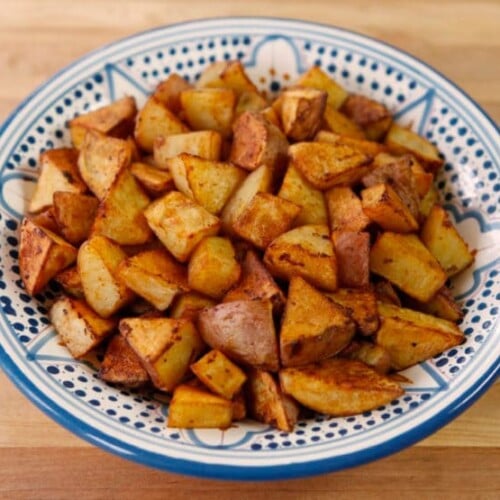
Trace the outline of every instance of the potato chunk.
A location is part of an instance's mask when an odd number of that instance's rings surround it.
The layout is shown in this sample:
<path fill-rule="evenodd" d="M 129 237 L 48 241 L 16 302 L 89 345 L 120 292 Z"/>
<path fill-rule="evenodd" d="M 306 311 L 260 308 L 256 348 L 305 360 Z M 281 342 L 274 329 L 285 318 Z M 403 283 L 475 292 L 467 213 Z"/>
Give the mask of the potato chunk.
<path fill-rule="evenodd" d="M 474 254 L 469 249 L 466 243 L 454 226 L 447 212 L 440 205 L 434 205 L 429 214 L 422 228 L 421 235 L 421 239 L 425 245 L 440 264 L 448 276 L 453 276 L 469 266 L 474 261 Z"/>
<path fill-rule="evenodd" d="M 40 292 L 51 279 L 53 278 L 61 271 L 72 264 L 76 260 L 77 254 L 77 249 L 55 234 L 48 230 L 38 226 L 29 219 L 25 218 L 22 223 L 20 233 L 19 261 L 20 273 L 26 292 L 30 295 L 34 295 Z"/>
<path fill-rule="evenodd" d="M 339 145 L 323 142 L 301 142 L 290 146 L 289 151 L 291 163 L 304 177 L 313 187 L 322 190 L 328 189 L 336 185 L 356 183 L 366 172 L 366 166 L 372 160 L 369 156 L 351 147 L 343 145 Z"/>
<path fill-rule="evenodd" d="M 184 267 L 176 262 L 165 250 L 161 249 L 145 250 L 122 261 L 117 269 L 117 275 L 123 282 L 126 286 L 155 306 L 155 308 L 162 311 L 168 308 L 175 296 L 180 293 L 188 290 L 186 271 Z"/>
<path fill-rule="evenodd" d="M 327 103 L 323 116 L 323 127 L 329 131 L 337 134 L 355 138 L 356 139 L 364 139 L 365 135 L 362 129 L 353 121 L 344 114 L 338 111 Z"/>
<path fill-rule="evenodd" d="M 252 92 L 256 93 L 257 89 L 246 73 L 241 61 L 237 60 L 231 61 L 222 61 L 213 63 L 204 70 L 196 84 L 198 88 L 208 87 L 211 88 L 223 88 L 232 89 L 239 96 L 245 92 Z"/>
<path fill-rule="evenodd" d="M 221 396 L 227 399 L 232 399 L 241 389 L 247 378 L 244 372 L 221 352 L 216 350 L 211 350 L 195 363 L 191 365 L 191 369 L 198 379 L 212 391 Z"/>
<path fill-rule="evenodd" d="M 60 272 L 56 275 L 54 279 L 63 289 L 67 294 L 75 298 L 84 299 L 84 293 L 82 285 L 81 279 L 76 266 L 72 266 Z"/>
<path fill-rule="evenodd" d="M 370 235 L 366 232 L 334 231 L 332 234 L 332 240 L 337 262 L 338 276 L 339 286 L 350 287 L 366 287 L 369 283 L 369 275 L 370 269 L 369 265 L 370 245 Z"/>
<path fill-rule="evenodd" d="M 331 231 L 347 231 L 356 232 L 363 231 L 369 225 L 370 221 L 368 217 L 364 212 L 362 208 L 361 201 L 351 188 L 346 186 L 336 186 L 329 190 L 325 193 L 328 215 Z"/>
<path fill-rule="evenodd" d="M 447 276 L 437 261 L 422 243 L 417 236 L 386 232 L 382 234 L 371 248 L 370 257 L 370 270 L 375 273 L 384 277 L 412 297 L 423 302 L 430 300 L 446 281 Z"/>
<path fill-rule="evenodd" d="M 212 308 L 201 311 L 198 317 L 198 325 L 203 340 L 214 349 L 221 351 L 232 360 L 264 370 L 276 372 L 279 368 L 278 346 L 272 314 L 272 305 L 270 301 L 251 300 L 222 303 Z"/>
<path fill-rule="evenodd" d="M 338 146 L 345 146 L 355 150 L 368 156 L 370 159 L 387 150 L 387 146 L 376 142 L 362 139 L 357 139 L 351 136 L 343 135 L 323 130 L 320 130 L 315 138 L 315 141 L 322 143 L 326 142 Z"/>
<path fill-rule="evenodd" d="M 213 394 L 200 388 L 184 384 L 178 386 L 175 390 L 169 408 L 168 423 L 168 427 L 187 428 L 215 428 L 224 429 L 230 427 L 232 421 L 233 411 L 232 402 L 222 397 Z"/>
<path fill-rule="evenodd" d="M 292 431 L 298 419 L 299 413 L 299 406 L 293 399 L 283 393 L 279 385 L 274 378 L 272 374 L 261 370 L 251 369 L 249 372 L 249 378 L 247 386 L 249 405 L 249 411 L 255 420 L 271 425 L 280 430 L 287 432 Z"/>
<path fill-rule="evenodd" d="M 49 316 L 51 322 L 62 341 L 74 358 L 81 358 L 106 338 L 116 328 L 116 320 L 112 319 L 105 319 L 96 314 L 84 301 L 68 297 L 61 297 L 55 301 L 50 310 Z"/>
<path fill-rule="evenodd" d="M 285 368 L 280 371 L 280 379 L 282 390 L 310 409 L 333 416 L 344 416 L 356 414 L 371 410 L 388 403 L 404 393 L 403 389 L 395 382 L 359 361 L 335 358 L 297 368 Z"/>
<path fill-rule="evenodd" d="M 190 366 L 202 351 L 204 345 L 197 331 L 189 320 L 164 318 L 127 318 L 121 320 L 119 324 L 120 333 L 124 336 L 137 355 L 139 356 L 153 383 L 159 390 L 171 391 L 182 381 Z"/>
<path fill-rule="evenodd" d="M 168 160 L 180 154 L 185 153 L 209 160 L 218 161 L 221 155 L 222 136 L 217 132 L 212 130 L 205 130 L 203 131 L 190 132 L 165 136 L 158 136 L 154 143 L 154 160 L 158 168 L 168 169 Z"/>
<path fill-rule="evenodd" d="M 192 255 L 188 267 L 188 279 L 189 287 L 208 296 L 219 300 L 240 278 L 241 268 L 236 259 L 234 247 L 229 239 L 220 237 L 207 237 L 197 246 Z"/>
<path fill-rule="evenodd" d="M 325 290 L 334 291 L 337 287 L 337 264 L 327 226 L 319 225 L 308 225 L 293 229 L 275 239 L 268 247 L 265 253 L 264 262 L 272 274 L 280 278 L 289 279 L 295 275 L 302 277 L 314 285 Z"/>
<path fill-rule="evenodd" d="M 195 292 L 188 292 L 180 295 L 175 299 L 169 312 L 171 318 L 178 319 L 184 318 L 196 322 L 199 311 L 205 308 L 209 308 L 214 306 L 217 304 L 214 300 L 204 296 Z"/>
<path fill-rule="evenodd" d="M 454 322 L 456 322 L 463 318 L 464 314 L 459 305 L 455 300 L 449 288 L 445 286 L 436 293 L 428 302 L 424 303 L 416 301 L 412 301 L 410 305 L 411 309 L 416 309 L 428 314 Z"/>
<path fill-rule="evenodd" d="M 342 350 L 348 345 L 355 333 L 355 325 L 343 309 L 316 290 L 300 277 L 293 277 L 290 282 L 287 301 L 280 333 L 280 353 L 283 366 L 299 366 L 331 357 Z"/>
<path fill-rule="evenodd" d="M 217 234 L 220 226 L 219 220 L 202 207 L 181 193 L 172 191 L 149 205 L 144 213 L 149 225 L 166 248 L 181 262 L 186 262 L 196 246 L 203 238 Z"/>
<path fill-rule="evenodd" d="M 32 213 L 39 212 L 53 204 L 53 193 L 57 191 L 64 191 L 76 193 L 83 193 L 87 191 L 87 187 L 81 178 L 77 168 L 78 150 L 67 148 L 63 148 L 46 151 L 40 155 L 40 163 L 41 169 L 40 176 L 36 185 L 34 193 L 27 210 Z"/>
<path fill-rule="evenodd" d="M 155 89 L 153 96 L 157 99 L 169 109 L 172 113 L 177 114 L 181 111 L 181 106 L 180 95 L 182 91 L 192 88 L 192 86 L 185 79 L 174 73 L 170 75 L 167 79 L 159 83 Z"/>
<path fill-rule="evenodd" d="M 173 178 L 170 172 L 155 167 L 142 162 L 135 162 L 131 164 L 130 171 L 131 173 L 139 183 L 151 196 L 156 197 L 166 193 L 167 191 L 171 191 L 174 187 L 174 183 Z"/>
<path fill-rule="evenodd" d="M 346 357 L 350 359 L 355 359 L 361 361 L 375 370 L 379 373 L 384 374 L 388 373 L 391 368 L 391 359 L 387 350 L 382 346 L 365 341 L 359 342 L 353 341 L 341 354 L 342 357 Z"/>
<path fill-rule="evenodd" d="M 381 325 L 376 335 L 376 343 L 386 349 L 390 356 L 392 367 L 397 370 L 401 370 L 432 357 L 446 350 L 463 342 L 464 336 L 458 327 L 452 322 L 412 310 L 387 304 L 379 303 L 378 307 Z"/>
<path fill-rule="evenodd" d="M 332 79 L 322 70 L 317 66 L 312 66 L 309 70 L 302 74 L 296 83 L 303 87 L 309 87 L 326 91 L 328 96 L 327 101 L 334 109 L 338 109 L 346 99 L 348 95 L 345 89 Z"/>

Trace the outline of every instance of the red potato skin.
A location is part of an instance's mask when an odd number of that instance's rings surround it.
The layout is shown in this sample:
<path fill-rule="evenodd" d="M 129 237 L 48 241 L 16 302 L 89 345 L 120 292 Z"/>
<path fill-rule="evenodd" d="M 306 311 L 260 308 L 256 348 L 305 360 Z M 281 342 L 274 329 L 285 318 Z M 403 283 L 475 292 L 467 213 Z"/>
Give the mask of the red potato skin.
<path fill-rule="evenodd" d="M 272 303 L 267 300 L 246 300 L 223 303 L 211 308 L 203 310 L 198 317 L 198 329 L 204 341 L 211 347 L 220 351 L 233 360 L 258 369 L 274 372 L 278 371 L 280 367 L 278 345 L 272 314 Z"/>
<path fill-rule="evenodd" d="M 369 260 L 370 240 L 369 233 L 365 232 L 337 231 L 332 232 L 332 239 L 336 255 L 338 268 L 338 275 L 341 286 L 354 288 L 365 287 L 369 286 Z"/>

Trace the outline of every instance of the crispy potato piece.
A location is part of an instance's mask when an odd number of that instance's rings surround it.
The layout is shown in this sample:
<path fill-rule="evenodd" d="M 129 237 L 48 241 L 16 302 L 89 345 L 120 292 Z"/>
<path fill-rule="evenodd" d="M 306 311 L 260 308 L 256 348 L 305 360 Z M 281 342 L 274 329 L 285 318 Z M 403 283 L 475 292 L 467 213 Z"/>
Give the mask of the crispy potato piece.
<path fill-rule="evenodd" d="M 301 210 L 298 216 L 294 220 L 294 226 L 300 226 L 310 224 L 327 224 L 327 216 L 325 200 L 322 192 L 316 189 L 308 183 L 294 166 L 290 164 L 286 173 L 278 195 L 279 197 L 301 206 Z"/>
<path fill-rule="evenodd" d="M 95 197 L 83 194 L 70 192 L 56 191 L 53 196 L 53 201 L 54 215 L 61 234 L 70 243 L 77 245 L 83 241 L 88 237 L 99 203 Z"/>
<path fill-rule="evenodd" d="M 471 265 L 474 259 L 474 253 L 470 251 L 467 244 L 454 226 L 447 212 L 440 206 L 436 204 L 431 210 L 421 230 L 421 240 L 440 264 L 448 276 L 453 276 Z"/>
<path fill-rule="evenodd" d="M 68 294 L 75 298 L 84 299 L 84 293 L 82 285 L 81 279 L 76 266 L 72 266 L 60 272 L 56 275 L 54 279 L 64 290 Z"/>
<path fill-rule="evenodd" d="M 35 214 L 30 214 L 28 217 L 34 224 L 38 226 L 48 230 L 60 236 L 61 236 L 58 225 L 56 220 L 53 206 L 50 206 Z"/>
<path fill-rule="evenodd" d="M 257 93 L 257 89 L 246 73 L 241 61 L 236 60 L 230 61 L 222 61 L 216 62 L 208 66 L 201 74 L 196 84 L 197 88 L 224 88 L 234 90 L 238 96 L 245 92 L 250 92 Z"/>
<path fill-rule="evenodd" d="M 314 140 L 317 142 L 324 142 L 334 144 L 338 146 L 347 146 L 370 157 L 370 159 L 374 158 L 377 155 L 386 151 L 388 146 L 375 142 L 361 139 L 356 139 L 352 137 L 323 130 L 320 130 Z"/>
<path fill-rule="evenodd" d="M 190 132 L 165 136 L 158 136 L 154 143 L 154 160 L 157 168 L 168 169 L 168 160 L 180 154 L 185 153 L 197 156 L 209 160 L 218 161 L 221 156 L 222 137 L 218 132 L 211 130 L 206 130 L 202 131 Z"/>
<path fill-rule="evenodd" d="M 415 187 L 421 201 L 425 196 L 426 196 L 434 181 L 434 177 L 432 173 L 426 172 L 424 168 L 418 162 L 413 156 L 409 156 Z"/>
<path fill-rule="evenodd" d="M 243 391 L 241 391 L 234 397 L 232 401 L 233 413 L 232 417 L 233 421 L 240 421 L 245 419 L 247 415 L 247 410 L 245 398 Z"/>
<path fill-rule="evenodd" d="M 366 232 L 334 231 L 332 234 L 332 240 L 337 262 L 338 276 L 338 280 L 339 286 L 358 288 L 368 286 L 369 282 L 369 275 L 370 235 Z"/>
<path fill-rule="evenodd" d="M 121 385 L 132 388 L 140 387 L 149 381 L 149 377 L 139 358 L 122 335 L 116 334 L 111 339 L 107 347 L 99 372 L 99 378 L 107 382 Z"/>
<path fill-rule="evenodd" d="M 231 127 L 234 117 L 237 100 L 235 90 L 224 88 L 203 88 L 199 89 L 192 89 L 186 90 L 181 93 L 181 103 L 188 123 L 193 130 L 214 130 L 220 133 L 223 138 L 231 136 Z"/>
<path fill-rule="evenodd" d="M 371 410 L 388 403 L 404 393 L 403 389 L 395 382 L 359 361 L 337 358 L 333 358 L 319 363 L 296 368 L 285 368 L 280 371 L 280 379 L 282 390 L 310 409 L 333 416 L 344 416 L 356 414 Z"/>
<path fill-rule="evenodd" d="M 315 289 L 300 277 L 292 277 L 288 292 L 288 296 L 280 333 L 280 355 L 283 366 L 299 366 L 328 358 L 336 354 L 346 347 L 353 338 L 355 331 L 355 325 L 343 309 Z"/>
<path fill-rule="evenodd" d="M 170 310 L 170 317 L 177 319 L 182 319 L 180 318 L 188 319 L 194 322 L 196 321 L 199 311 L 205 308 L 209 308 L 214 306 L 217 304 L 214 300 L 204 296 L 195 292 L 188 292 L 180 295 L 175 299 Z"/>
<path fill-rule="evenodd" d="M 164 318 L 127 318 L 121 320 L 119 324 L 119 330 L 141 360 L 153 383 L 158 389 L 170 392 L 182 381 L 188 371 L 189 367 L 203 350 L 204 345 L 196 329 L 189 320 Z"/>
<path fill-rule="evenodd" d="M 381 325 L 376 335 L 376 343 L 387 350 L 391 359 L 391 366 L 397 370 L 401 370 L 432 357 L 446 350 L 463 342 L 464 336 L 458 327 L 452 322 L 412 310 L 387 304 L 379 303 L 378 307 Z"/>
<path fill-rule="evenodd" d="M 231 162 L 247 170 L 254 170 L 263 165 L 270 167 L 276 171 L 280 171 L 286 162 L 288 143 L 285 136 L 281 130 L 270 122 L 262 113 L 249 112 L 245 112 L 233 123 L 233 133 L 234 135 L 229 158 Z"/>
<path fill-rule="evenodd" d="M 91 234 L 101 234 L 122 245 L 137 245 L 145 243 L 152 238 L 152 233 L 143 214 L 144 210 L 149 204 L 149 198 L 142 190 L 128 169 L 124 169 L 118 174 L 98 208 L 96 216 L 92 226 Z"/>
<path fill-rule="evenodd" d="M 209 388 L 213 392 L 227 399 L 232 399 L 241 389 L 247 378 L 244 372 L 221 352 L 217 350 L 212 350 L 195 363 L 191 365 L 191 369 L 201 382 Z"/>
<path fill-rule="evenodd" d="M 331 231 L 349 231 L 356 232 L 363 231 L 369 225 L 370 221 L 368 217 L 362 209 L 361 201 L 349 186 L 337 186 L 332 188 L 325 193 L 325 198 L 327 206 L 328 215 Z"/>
<path fill-rule="evenodd" d="M 76 193 L 83 193 L 88 190 L 80 175 L 77 167 L 78 153 L 77 149 L 63 148 L 46 151 L 40 155 L 41 172 L 32 197 L 27 210 L 31 213 L 39 212 L 51 206 L 53 202 L 53 193 L 57 191 L 66 191 Z"/>
<path fill-rule="evenodd" d="M 411 301 L 410 305 L 412 309 L 415 309 L 423 312 L 449 321 L 456 322 L 463 318 L 464 314 L 460 307 L 456 302 L 449 288 L 445 286 L 437 292 L 435 296 L 431 298 L 428 302 L 424 303 L 416 301 Z"/>
<path fill-rule="evenodd" d="M 203 159 L 196 156 L 183 153 L 174 158 L 168 160 L 168 167 L 173 176 L 177 189 L 187 196 L 193 199 L 214 215 L 219 213 L 237 187 L 242 183 L 246 176 L 246 172 L 228 163 Z"/>
<path fill-rule="evenodd" d="M 81 151 L 78 160 L 78 166 L 81 176 L 95 196 L 100 200 L 104 199 L 109 189 L 113 184 L 120 173 L 130 165 L 132 157 L 132 150 L 129 142 L 124 140 L 105 136 L 91 130 L 85 137 L 81 147 Z"/>
<path fill-rule="evenodd" d="M 82 244 L 78 252 L 77 265 L 86 301 L 101 317 L 108 318 L 133 299 L 135 295 L 118 279 L 117 272 L 118 265 L 127 257 L 124 251 L 115 243 L 103 236 L 98 235 L 92 237 Z"/>
<path fill-rule="evenodd" d="M 358 139 L 365 139 L 366 137 L 362 129 L 352 120 L 342 113 L 338 111 L 331 105 L 327 104 L 323 114 L 323 124 L 327 131 L 333 132 L 333 133 Z"/>
<path fill-rule="evenodd" d="M 187 283 L 186 269 L 175 261 L 164 249 L 154 249 L 141 252 L 122 261 L 116 271 L 117 276 L 121 279 L 126 286 L 155 306 L 155 308 L 161 311 L 167 309 L 176 295 L 189 290 Z"/>
<path fill-rule="evenodd" d="M 385 232 L 377 240 L 370 250 L 370 270 L 375 273 L 387 279 L 413 298 L 425 302 L 431 299 L 440 288 L 445 284 L 447 276 L 437 261 L 417 236 Z"/>
<path fill-rule="evenodd" d="M 409 129 L 393 123 L 386 136 L 385 143 L 394 153 L 398 154 L 411 153 L 417 158 L 428 171 L 434 172 L 440 168 L 443 162 L 436 147 L 424 138 Z"/>
<path fill-rule="evenodd" d="M 96 314 L 87 304 L 85 301 L 67 297 L 60 297 L 55 301 L 50 310 L 49 316 L 51 322 L 62 341 L 74 358 L 81 358 L 100 343 L 116 329 L 116 320 L 112 319 L 105 319 Z"/>
<path fill-rule="evenodd" d="M 264 97 L 259 93 L 255 91 L 243 91 L 239 96 L 235 112 L 235 120 L 245 112 L 259 112 L 265 109 L 268 105 L 268 104 Z"/>
<path fill-rule="evenodd" d="M 189 287 L 210 297 L 217 299 L 222 298 L 227 291 L 239 280 L 241 272 L 241 266 L 236 260 L 234 247 L 229 239 L 220 237 L 207 237 L 197 246 L 192 255 L 188 267 L 188 279 Z"/>
<path fill-rule="evenodd" d="M 230 427 L 233 415 L 233 407 L 232 402 L 222 397 L 213 394 L 200 388 L 184 384 L 175 388 L 173 396 L 169 406 L 168 423 L 168 427 L 187 428 L 215 428 L 224 429 Z"/>
<path fill-rule="evenodd" d="M 275 126 L 280 130 L 282 130 L 282 126 L 280 117 L 277 111 L 271 106 L 267 106 L 267 107 L 261 110 L 260 113 L 264 118 Z"/>
<path fill-rule="evenodd" d="M 361 361 L 381 374 L 387 374 L 391 368 L 391 359 L 387 350 L 382 346 L 365 341 L 359 342 L 353 341 L 340 355 L 347 358 Z"/>
<path fill-rule="evenodd" d="M 299 413 L 299 406 L 293 399 L 283 393 L 279 385 L 274 378 L 272 374 L 262 370 L 250 369 L 247 387 L 247 392 L 249 403 L 249 411 L 255 420 L 271 425 L 276 428 L 283 431 L 288 432 L 292 431 L 298 419 Z"/>
<path fill-rule="evenodd" d="M 230 290 L 224 297 L 223 302 L 229 302 L 243 300 L 270 300 L 273 305 L 273 311 L 279 315 L 282 311 L 286 300 L 283 293 L 274 280 L 271 275 L 254 251 L 248 250 L 242 263 L 242 278 L 238 285 Z"/>
<path fill-rule="evenodd" d="M 134 125 L 134 121 L 137 111 L 134 97 L 126 96 L 122 98 L 96 110 L 90 112 L 79 116 L 73 119 L 69 123 L 69 127 L 73 145 L 78 149 L 82 146 L 86 134 L 89 130 L 98 132 L 113 137 L 126 138 L 132 132 Z"/>
<path fill-rule="evenodd" d="M 233 227 L 236 221 L 257 193 L 264 192 L 270 192 L 272 183 L 272 171 L 270 167 L 263 165 L 252 172 L 246 177 L 233 194 L 225 205 L 221 215 L 222 223 L 224 230 L 230 234 L 234 234 Z"/>
<path fill-rule="evenodd" d="M 435 204 L 439 204 L 440 200 L 439 192 L 435 186 L 431 184 L 431 186 L 426 194 L 422 199 L 419 205 L 419 211 L 422 216 L 427 217 L 430 213 L 432 209 Z"/>
<path fill-rule="evenodd" d="M 275 239 L 267 248 L 264 257 L 264 262 L 273 275 L 281 278 L 288 279 L 295 275 L 305 279 L 315 286 L 330 291 L 337 290 L 337 265 L 332 243 L 329 236 L 328 226 L 319 225 L 308 225 L 293 229 Z"/>
<path fill-rule="evenodd" d="M 289 147 L 289 156 L 292 164 L 314 188 L 325 190 L 340 184 L 352 184 L 357 182 L 362 176 L 366 174 L 366 169 L 371 160 L 371 158 L 358 150 L 348 146 L 332 144 L 325 142 L 300 142 Z"/>
<path fill-rule="evenodd" d="M 408 208 L 394 189 L 388 184 L 376 184 L 361 191 L 362 202 L 362 207 L 364 212 L 370 219 L 378 224 L 383 230 L 404 233 L 415 232 L 419 227 L 417 222 Z"/>
<path fill-rule="evenodd" d="M 345 311 L 352 319 L 355 323 L 359 332 L 363 335 L 371 335 L 375 333 L 379 326 L 379 321 L 377 307 L 377 298 L 374 292 L 368 288 L 364 289 L 354 288 L 350 289 L 346 288 L 339 288 L 336 292 L 324 294 L 337 304 L 343 307 Z"/>
<path fill-rule="evenodd" d="M 181 92 L 192 88 L 192 86 L 183 78 L 176 73 L 170 75 L 167 79 L 159 83 L 156 88 L 153 95 L 157 99 L 173 113 L 177 115 L 182 109 L 180 98 Z"/>
<path fill-rule="evenodd" d="M 197 244 L 205 237 L 216 235 L 220 227 L 220 221 L 201 206 L 196 203 L 181 193 L 172 191 L 149 205 L 144 214 L 151 228 L 169 251 L 181 262 L 186 262 Z"/>
<path fill-rule="evenodd" d="M 348 95 L 345 89 L 332 79 L 323 71 L 317 66 L 313 66 L 306 72 L 300 76 L 296 84 L 303 87 L 309 87 L 326 91 L 328 95 L 327 101 L 334 109 L 338 109 L 344 102 Z"/>
<path fill-rule="evenodd" d="M 347 97 L 342 106 L 342 112 L 346 115 L 364 130 L 367 138 L 373 141 L 379 141 L 385 136 L 392 123 L 392 118 L 387 108 L 382 104 L 365 96 L 357 94 L 352 94 Z"/>
<path fill-rule="evenodd" d="M 327 100 L 327 92 L 312 88 L 291 88 L 293 89 L 284 90 L 281 95 L 281 123 L 286 136 L 295 141 L 302 141 L 312 139 L 320 127 Z"/>
<path fill-rule="evenodd" d="M 278 342 L 276 336 L 272 313 L 272 305 L 270 301 L 248 300 L 223 303 L 212 308 L 202 310 L 198 316 L 198 325 L 202 338 L 209 346 L 222 352 L 232 360 L 260 369 L 276 372 L 279 368 Z"/>
<path fill-rule="evenodd" d="M 234 223 L 232 228 L 235 233 L 246 240 L 254 244 L 257 248 L 264 249 L 276 238 L 292 227 L 294 220 L 300 212 L 301 208 L 299 205 L 268 193 L 257 193 L 239 216 Z"/>
<path fill-rule="evenodd" d="M 175 185 L 171 173 L 168 171 L 160 169 L 143 162 L 135 162 L 131 164 L 130 171 L 131 173 L 139 183 L 148 193 L 150 195 L 154 197 L 160 196 L 174 189 Z"/>
<path fill-rule="evenodd" d="M 44 228 L 37 226 L 34 222 L 29 219 L 25 218 L 22 223 L 20 232 L 19 264 L 21 277 L 26 291 L 29 295 L 34 295 L 40 292 L 51 279 L 53 278 L 61 271 L 72 264 L 76 259 L 78 250 L 54 233 Z"/>
<path fill-rule="evenodd" d="M 144 106 L 138 114 L 135 125 L 134 136 L 137 143 L 141 149 L 148 152 L 152 152 L 156 137 L 163 136 L 186 133 L 189 129 L 159 98 L 153 95 L 149 98 Z"/>
<path fill-rule="evenodd" d="M 398 306 L 399 308 L 401 305 L 401 301 L 398 294 L 394 287 L 388 280 L 383 280 L 378 282 L 374 285 L 374 289 L 377 301 Z"/>

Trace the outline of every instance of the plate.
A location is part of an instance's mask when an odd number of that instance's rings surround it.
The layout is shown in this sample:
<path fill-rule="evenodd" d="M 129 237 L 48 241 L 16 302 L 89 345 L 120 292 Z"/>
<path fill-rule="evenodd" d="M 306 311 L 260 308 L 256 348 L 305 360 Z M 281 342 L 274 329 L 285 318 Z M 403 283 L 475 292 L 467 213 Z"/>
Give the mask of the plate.
<path fill-rule="evenodd" d="M 33 93 L 16 109 L 0 130 L 0 304 L 0 364 L 20 389 L 48 415 L 82 438 L 125 458 L 161 469 L 198 476 L 244 480 L 260 480 L 297 477 L 338 470 L 382 457 L 415 443 L 453 419 L 483 393 L 499 374 L 500 330 L 498 320 L 499 297 L 500 194 L 498 130 L 493 122 L 466 94 L 433 69 L 400 50 L 364 36 L 332 27 L 297 21 L 262 18 L 220 18 L 173 25 L 138 34 L 91 53 L 58 73 Z M 257 423 L 244 422 L 226 430 L 179 430 L 166 428 L 167 406 L 165 396 L 155 393 L 144 394 L 108 386 L 95 375 L 98 360 L 74 361 L 57 340 L 47 318 L 47 308 L 56 291 L 51 289 L 31 300 L 23 290 L 18 268 L 18 228 L 37 175 L 37 158 L 42 150 L 70 144 L 67 120 L 130 93 L 140 104 L 159 81 L 176 71 L 192 82 L 211 61 L 240 58 L 251 76 L 266 91 L 274 94 L 315 63 L 350 91 L 363 93 L 384 103 L 400 123 L 411 126 L 437 145 L 447 160 L 437 179 L 442 199 L 462 235 L 477 252 L 475 265 L 452 282 L 453 292 L 467 312 L 462 325 L 467 342 L 405 372 L 413 382 L 402 397 L 374 411 L 347 418 L 329 418 L 320 415 L 299 422 L 294 433 L 285 433 Z"/>

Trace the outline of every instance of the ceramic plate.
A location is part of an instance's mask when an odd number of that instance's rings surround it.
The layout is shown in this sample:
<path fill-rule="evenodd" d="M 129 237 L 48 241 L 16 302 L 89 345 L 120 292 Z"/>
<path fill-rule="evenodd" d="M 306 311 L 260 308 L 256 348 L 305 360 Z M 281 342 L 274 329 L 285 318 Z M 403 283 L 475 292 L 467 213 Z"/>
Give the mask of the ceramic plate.
<path fill-rule="evenodd" d="M 0 360 L 3 368 L 23 392 L 46 413 L 77 435 L 107 450 L 140 463 L 175 472 L 215 478 L 263 480 L 303 476 L 338 470 L 379 458 L 415 443 L 459 415 L 494 381 L 499 371 L 500 331 L 498 321 L 499 298 L 500 196 L 498 129 L 477 104 L 439 73 L 411 56 L 381 42 L 337 28 L 296 21 L 261 18 L 225 18 L 190 22 L 149 31 L 123 40 L 89 54 L 58 73 L 26 99 L 1 128 L 0 145 L 0 281 Z M 134 392 L 108 386 L 96 376 L 97 361 L 75 362 L 59 344 L 47 318 L 47 308 L 55 293 L 52 289 L 32 299 L 24 292 L 18 268 L 18 231 L 22 214 L 31 195 L 38 172 L 37 160 L 41 151 L 70 144 L 67 121 L 78 114 L 96 108 L 126 94 L 136 96 L 139 106 L 158 82 L 175 71 L 193 83 L 200 71 L 212 61 L 240 58 L 253 79 L 270 94 L 277 91 L 315 63 L 350 91 L 362 93 L 384 103 L 394 114 L 397 121 L 416 130 L 437 145 L 447 160 L 437 179 L 444 204 L 464 237 L 477 252 L 475 265 L 452 282 L 453 292 L 466 312 L 462 326 L 467 342 L 405 372 L 414 384 L 406 386 L 406 395 L 376 410 L 348 418 L 317 417 L 299 422 L 294 433 L 285 433 L 257 423 L 243 422 L 227 430 L 178 430 L 166 428 L 167 404 L 162 394 Z"/>

